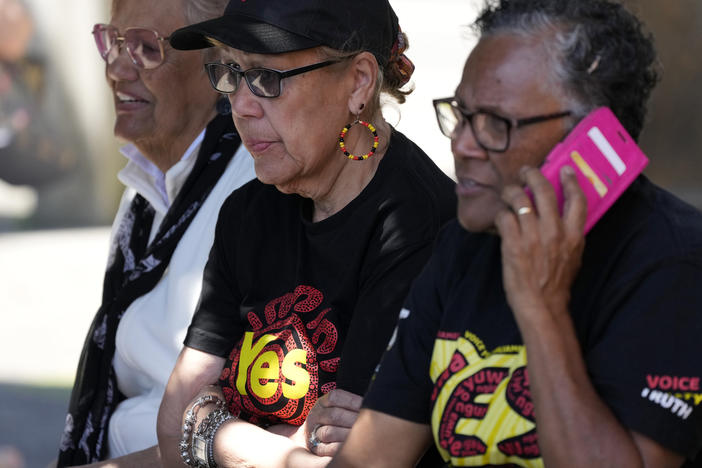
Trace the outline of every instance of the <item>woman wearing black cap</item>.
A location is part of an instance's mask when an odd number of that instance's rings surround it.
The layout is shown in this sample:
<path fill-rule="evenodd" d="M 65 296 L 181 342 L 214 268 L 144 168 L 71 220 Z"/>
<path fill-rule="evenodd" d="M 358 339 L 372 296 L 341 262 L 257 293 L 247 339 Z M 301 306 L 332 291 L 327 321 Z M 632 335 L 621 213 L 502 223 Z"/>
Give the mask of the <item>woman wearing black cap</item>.
<path fill-rule="evenodd" d="M 214 246 L 206 269 L 200 303 L 185 340 L 186 345 L 171 376 L 160 411 L 158 429 L 161 454 L 165 465 L 179 465 L 181 460 L 193 466 L 323 466 L 345 438 L 355 418 L 374 369 L 390 337 L 408 287 L 428 257 L 437 231 L 455 212 L 454 185 L 418 147 L 384 121 L 379 107 L 382 91 L 402 102 L 406 93 L 400 89 L 412 74 L 412 63 L 402 54 L 406 43 L 394 13 L 386 0 L 331 2 L 324 0 L 232 0 L 222 17 L 176 31 L 170 38 L 174 48 L 195 49 L 217 45 L 221 60 L 206 65 L 213 87 L 230 98 L 233 118 L 245 145 L 254 157 L 257 179 L 232 194 L 220 213 Z"/>

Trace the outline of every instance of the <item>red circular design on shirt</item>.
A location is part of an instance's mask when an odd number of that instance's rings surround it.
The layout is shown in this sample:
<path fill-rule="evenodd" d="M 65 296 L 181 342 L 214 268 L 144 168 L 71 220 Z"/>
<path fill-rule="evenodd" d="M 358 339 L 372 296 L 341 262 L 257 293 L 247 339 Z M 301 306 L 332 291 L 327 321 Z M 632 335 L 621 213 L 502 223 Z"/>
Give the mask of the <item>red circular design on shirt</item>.
<path fill-rule="evenodd" d="M 336 349 L 339 339 L 339 335 L 335 325 L 325 317 L 330 308 L 318 312 L 311 322 L 305 323 L 300 315 L 317 311 L 323 300 L 323 294 L 313 287 L 301 285 L 291 292 L 269 302 L 264 309 L 265 326 L 253 311 L 248 313 L 247 318 L 253 331 L 248 331 L 231 352 L 220 379 L 225 398 L 231 412 L 253 423 L 263 423 L 274 424 L 280 422 L 300 426 L 320 395 L 329 392 L 336 384 L 328 381 L 320 389 L 318 354 L 330 354 Z M 287 398 L 283 391 L 283 383 L 293 387 L 296 383 L 285 376 L 283 370 L 284 359 L 294 350 L 306 351 L 304 361 L 292 362 L 295 367 L 304 369 L 309 376 L 309 386 L 306 394 L 300 398 Z M 260 387 L 277 383 L 277 388 L 273 394 L 264 398 L 257 395 L 251 387 L 252 370 L 259 356 L 272 351 L 278 357 L 278 379 L 258 379 Z M 325 360 L 321 368 L 325 373 L 335 373 L 338 367 L 338 357 Z M 257 364 L 259 369 L 266 369 L 270 361 Z M 250 347 L 246 351 L 242 364 L 242 349 L 244 345 Z M 237 388 L 237 378 L 239 385 L 244 385 L 245 393 Z M 247 365 L 248 369 L 239 369 L 240 365 Z"/>

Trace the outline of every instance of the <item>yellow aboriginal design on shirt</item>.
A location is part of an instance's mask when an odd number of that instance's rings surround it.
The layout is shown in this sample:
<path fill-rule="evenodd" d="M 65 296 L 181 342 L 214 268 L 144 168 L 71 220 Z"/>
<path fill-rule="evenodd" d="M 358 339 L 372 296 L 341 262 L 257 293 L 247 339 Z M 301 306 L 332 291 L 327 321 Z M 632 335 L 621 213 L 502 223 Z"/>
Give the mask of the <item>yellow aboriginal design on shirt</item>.
<path fill-rule="evenodd" d="M 438 450 L 446 461 L 450 461 L 453 466 L 477 466 L 494 465 L 536 467 L 544 467 L 539 449 L 526 365 L 526 351 L 523 345 L 502 346 L 488 352 L 482 341 L 472 333 L 467 332 L 462 336 L 457 333 L 440 333 L 435 342 L 431 361 L 430 376 L 435 385 L 432 397 L 432 430 Z"/>

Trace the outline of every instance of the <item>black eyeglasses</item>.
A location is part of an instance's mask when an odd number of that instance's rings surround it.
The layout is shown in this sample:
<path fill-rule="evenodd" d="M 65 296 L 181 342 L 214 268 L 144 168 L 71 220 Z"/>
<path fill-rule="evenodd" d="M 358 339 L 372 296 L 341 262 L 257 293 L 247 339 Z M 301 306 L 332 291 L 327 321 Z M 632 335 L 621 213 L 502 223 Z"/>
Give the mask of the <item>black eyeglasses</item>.
<path fill-rule="evenodd" d="M 124 44 L 128 55 L 134 64 L 140 68 L 151 69 L 158 67 L 164 60 L 164 53 L 163 42 L 169 39 L 169 37 L 160 36 L 157 31 L 145 28 L 133 27 L 125 29 L 122 37 L 114 26 L 105 24 L 95 24 L 92 32 L 96 45 L 101 56 L 108 64 L 112 64 L 120 54 L 120 44 Z"/>
<path fill-rule="evenodd" d="M 340 62 L 342 60 L 328 60 L 306 66 L 285 71 L 281 71 L 265 68 L 252 68 L 242 71 L 232 64 L 218 63 L 206 63 L 205 66 L 211 83 L 214 89 L 223 94 L 230 94 L 236 92 L 243 77 L 252 93 L 257 96 L 267 98 L 274 98 L 281 95 L 281 81 L 285 78 L 293 76 L 324 67 Z"/>
<path fill-rule="evenodd" d="M 461 107 L 453 97 L 434 100 L 433 102 L 439 126 L 443 134 L 449 138 L 453 138 L 456 132 L 463 128 L 467 120 L 477 142 L 483 149 L 496 152 L 503 152 L 508 149 L 510 142 L 510 129 L 516 128 L 564 117 L 572 114 L 571 110 L 519 119 L 511 119 L 497 115 L 487 111 L 469 112 Z"/>

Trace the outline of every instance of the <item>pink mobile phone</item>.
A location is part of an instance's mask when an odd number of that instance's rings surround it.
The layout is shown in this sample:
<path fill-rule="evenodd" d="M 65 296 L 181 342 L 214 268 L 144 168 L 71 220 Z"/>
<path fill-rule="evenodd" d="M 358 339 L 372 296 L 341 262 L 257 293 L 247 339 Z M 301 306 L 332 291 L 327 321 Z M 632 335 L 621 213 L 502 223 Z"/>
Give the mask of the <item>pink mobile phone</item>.
<path fill-rule="evenodd" d="M 589 114 L 575 127 L 561 143 L 557 144 L 547 156 L 541 170 L 544 175 L 554 186 L 558 202 L 559 209 L 562 213 L 564 199 L 559 175 L 562 167 L 567 164 L 574 168 L 579 184 L 587 199 L 588 211 L 584 230 L 586 234 L 606 211 L 643 170 L 649 161 L 609 108 L 600 107 Z"/>

